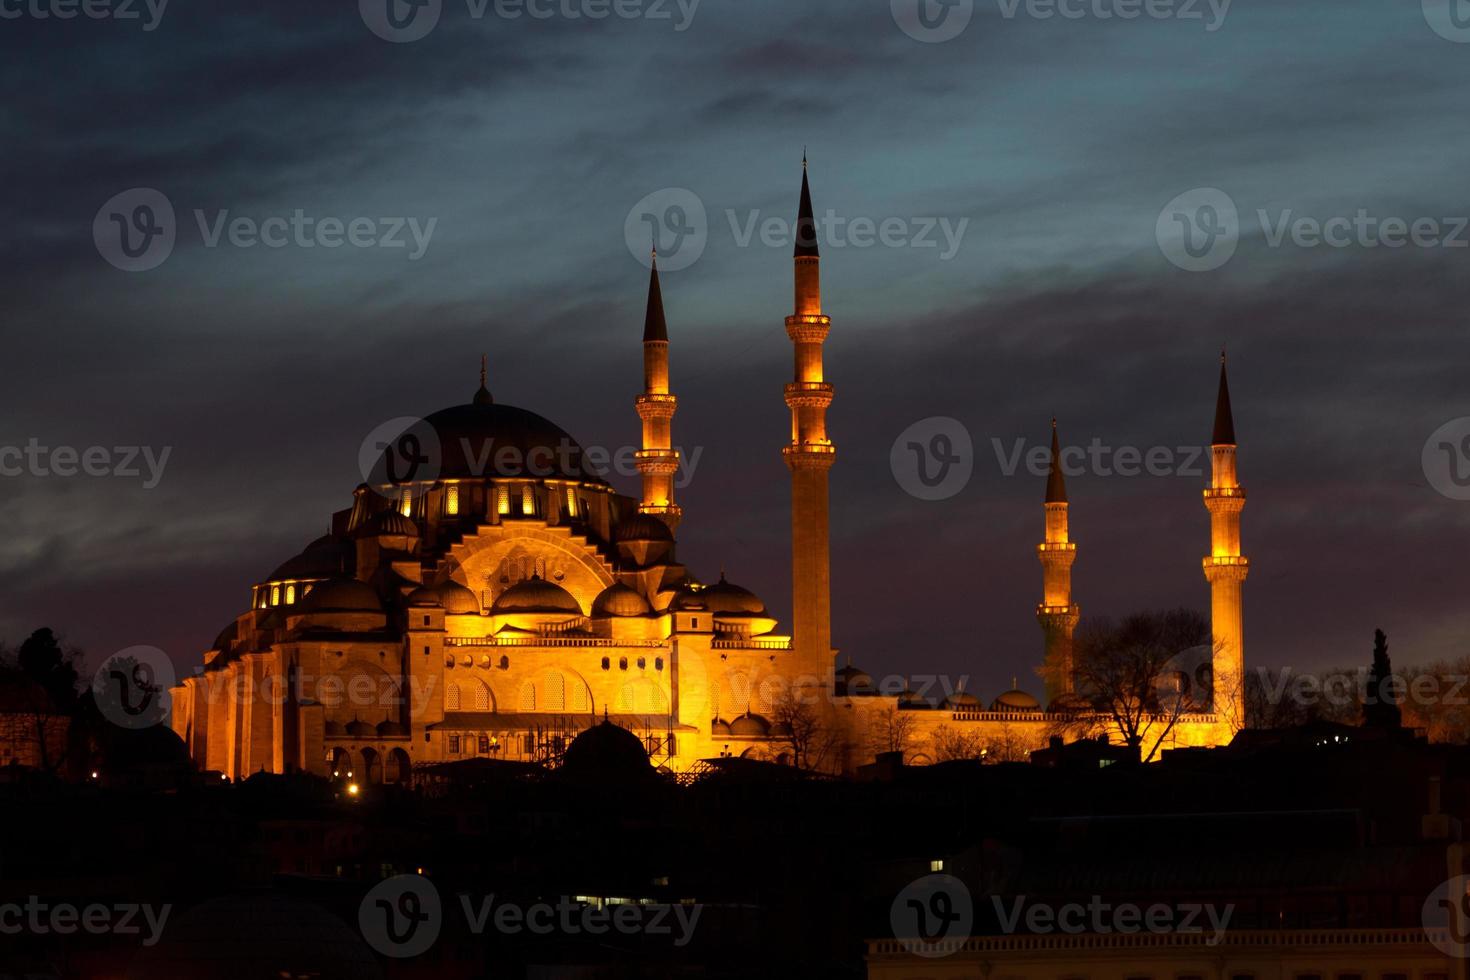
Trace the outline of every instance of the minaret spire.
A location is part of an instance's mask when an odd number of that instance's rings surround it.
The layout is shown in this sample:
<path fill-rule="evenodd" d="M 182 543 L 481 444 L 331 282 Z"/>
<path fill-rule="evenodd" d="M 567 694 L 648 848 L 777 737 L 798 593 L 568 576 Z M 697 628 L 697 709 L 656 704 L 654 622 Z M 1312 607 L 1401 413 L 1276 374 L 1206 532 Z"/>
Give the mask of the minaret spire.
<path fill-rule="evenodd" d="M 480 368 L 480 384 L 472 399 L 472 404 L 482 406 L 493 404 L 494 400 L 487 386 L 487 356 L 482 353 Z"/>
<path fill-rule="evenodd" d="M 1236 439 L 1226 374 L 1225 353 L 1223 348 L 1211 445 L 1212 469 L 1210 486 L 1204 490 L 1204 503 L 1211 516 L 1211 551 L 1203 561 L 1203 570 L 1211 590 L 1211 617 L 1213 648 L 1213 710 L 1222 726 L 1222 741 L 1244 726 L 1243 585 L 1250 566 L 1241 549 L 1240 518 L 1247 493 L 1239 484 L 1236 463 Z"/>
<path fill-rule="evenodd" d="M 1074 690 L 1073 636 L 1080 617 L 1080 608 L 1072 602 L 1071 569 L 1076 557 L 1076 544 L 1069 540 L 1068 506 L 1057 423 L 1053 417 L 1050 462 L 1044 505 L 1044 541 L 1037 546 L 1038 558 L 1043 568 L 1043 599 L 1036 609 L 1036 617 L 1043 631 L 1045 648 L 1043 672 L 1049 701 Z"/>
<path fill-rule="evenodd" d="M 826 411 L 833 398 L 833 386 L 824 379 L 822 349 L 830 329 L 830 318 L 822 313 L 819 256 L 804 152 L 794 257 L 794 311 L 784 322 L 794 349 L 794 380 L 785 386 L 785 401 L 791 413 L 790 443 L 782 450 L 792 478 L 793 673 L 806 680 L 822 682 L 830 692 L 833 654 L 830 609 L 829 472 L 836 450 L 826 431 Z"/>
<path fill-rule="evenodd" d="M 672 447 L 671 425 L 678 401 L 669 389 L 668 335 L 654 247 L 653 251 L 643 333 L 644 389 L 635 404 L 642 426 L 642 450 L 637 453 L 636 464 L 642 479 L 642 495 L 638 512 L 657 515 L 674 531 L 683 513 L 674 500 L 674 476 L 678 471 L 679 452 Z"/>

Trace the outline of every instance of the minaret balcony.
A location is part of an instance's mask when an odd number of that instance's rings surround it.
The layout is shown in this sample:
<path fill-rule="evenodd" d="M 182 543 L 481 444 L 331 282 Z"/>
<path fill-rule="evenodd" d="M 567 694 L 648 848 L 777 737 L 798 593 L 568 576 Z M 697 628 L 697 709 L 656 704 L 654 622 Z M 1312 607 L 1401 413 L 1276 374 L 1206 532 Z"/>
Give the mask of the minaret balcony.
<path fill-rule="evenodd" d="M 644 394 L 638 396 L 635 401 L 636 410 L 641 420 L 669 420 L 674 416 L 677 408 L 677 397 L 669 394 Z"/>
<path fill-rule="evenodd" d="M 680 455 L 678 450 L 670 449 L 644 449 L 635 451 L 635 464 L 639 472 L 645 474 L 672 474 L 677 472 Z"/>
<path fill-rule="evenodd" d="M 819 343 L 824 342 L 830 331 L 830 317 L 822 314 L 799 314 L 786 317 L 785 322 L 789 339 L 797 343 Z"/>
<path fill-rule="evenodd" d="M 790 469 L 829 469 L 835 460 L 835 445 L 829 443 L 794 443 L 782 448 L 782 453 Z"/>
<path fill-rule="evenodd" d="M 1214 487 L 1206 488 L 1203 492 L 1206 500 L 1215 499 L 1238 498 L 1243 500 L 1246 496 L 1246 492 L 1244 488 L 1236 486 L 1237 487 Z"/>
<path fill-rule="evenodd" d="M 1038 553 L 1059 552 L 1064 552 L 1071 553 L 1076 551 L 1077 544 L 1073 542 L 1043 542 L 1037 545 L 1037 549 Z"/>
<path fill-rule="evenodd" d="M 808 407 L 827 408 L 833 400 L 833 384 L 825 382 L 793 382 L 786 384 L 784 390 L 786 403 L 789 408 Z"/>
<path fill-rule="evenodd" d="M 1062 605 L 1050 605 L 1043 603 L 1036 606 L 1036 616 L 1041 617 L 1080 617 L 1080 607 L 1074 604 Z"/>

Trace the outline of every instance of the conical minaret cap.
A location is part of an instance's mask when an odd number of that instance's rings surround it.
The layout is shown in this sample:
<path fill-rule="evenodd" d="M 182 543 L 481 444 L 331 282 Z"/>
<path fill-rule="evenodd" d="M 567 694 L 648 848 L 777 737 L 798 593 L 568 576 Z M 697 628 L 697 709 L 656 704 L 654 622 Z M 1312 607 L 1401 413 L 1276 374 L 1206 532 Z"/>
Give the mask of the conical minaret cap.
<path fill-rule="evenodd" d="M 816 229 L 807 175 L 806 157 L 804 152 L 802 181 L 796 231 L 794 257 L 819 257 Z"/>
<path fill-rule="evenodd" d="M 1067 496 L 1064 477 L 1060 460 L 1060 451 L 1058 431 L 1055 418 L 1052 422 L 1051 453 L 1050 467 L 1047 484 L 1045 502 L 1049 504 L 1054 503 L 1067 503 Z"/>
<path fill-rule="evenodd" d="M 655 252 L 651 270 L 647 301 L 643 339 L 645 343 L 658 341 L 667 342 L 668 338 Z"/>
<path fill-rule="evenodd" d="M 1228 386 L 1224 351 L 1222 351 L 1217 403 L 1212 438 L 1212 445 L 1236 445 L 1236 440 Z"/>

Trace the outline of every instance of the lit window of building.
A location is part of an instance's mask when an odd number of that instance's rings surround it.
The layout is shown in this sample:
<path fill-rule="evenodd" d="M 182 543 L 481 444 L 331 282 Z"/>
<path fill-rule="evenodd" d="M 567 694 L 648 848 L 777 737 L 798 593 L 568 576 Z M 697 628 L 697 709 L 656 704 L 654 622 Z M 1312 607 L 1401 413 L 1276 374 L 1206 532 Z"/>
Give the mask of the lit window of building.
<path fill-rule="evenodd" d="M 450 484 L 446 490 L 446 514 L 451 516 L 458 515 L 459 511 L 459 488 L 457 484 Z"/>

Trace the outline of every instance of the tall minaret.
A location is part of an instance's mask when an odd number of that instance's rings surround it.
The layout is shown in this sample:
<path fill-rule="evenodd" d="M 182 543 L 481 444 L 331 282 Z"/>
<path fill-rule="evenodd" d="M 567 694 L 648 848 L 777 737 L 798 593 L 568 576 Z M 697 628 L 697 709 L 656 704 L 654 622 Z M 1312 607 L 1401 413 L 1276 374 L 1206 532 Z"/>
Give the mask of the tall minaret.
<path fill-rule="evenodd" d="M 1210 487 L 1204 490 L 1204 503 L 1211 516 L 1211 554 L 1203 560 L 1204 574 L 1211 587 L 1211 617 L 1213 640 L 1214 709 L 1221 722 L 1235 732 L 1244 727 L 1243 584 L 1248 572 L 1248 559 L 1241 554 L 1240 517 L 1245 501 L 1245 490 L 1238 484 L 1236 464 L 1236 443 L 1226 374 L 1225 355 L 1222 349 L 1220 375 L 1212 442 L 1212 478 Z"/>
<path fill-rule="evenodd" d="M 1035 612 L 1045 638 L 1044 672 L 1046 677 L 1048 702 L 1074 690 L 1072 654 L 1073 635 L 1080 616 L 1080 608 L 1071 601 L 1071 569 L 1076 557 L 1076 544 L 1069 541 L 1067 496 L 1061 461 L 1057 425 L 1053 417 L 1052 425 L 1051 458 L 1044 505 L 1045 515 L 1044 541 L 1037 546 L 1038 557 L 1043 568 L 1043 598 Z"/>
<path fill-rule="evenodd" d="M 782 450 L 792 478 L 793 647 L 796 672 L 807 679 L 828 678 L 832 670 L 830 602 L 829 509 L 828 472 L 835 458 L 835 447 L 827 435 L 825 416 L 833 397 L 833 386 L 824 380 L 821 348 L 830 330 L 830 318 L 821 313 L 819 259 L 815 226 L 804 157 L 794 257 L 794 313 L 784 321 L 795 352 L 795 380 L 785 386 L 785 399 L 792 416 L 791 442 Z"/>
<path fill-rule="evenodd" d="M 683 511 L 674 501 L 674 477 L 678 469 L 679 454 L 671 444 L 671 423 L 677 407 L 677 398 L 669 392 L 668 339 L 655 252 L 651 269 L 643 338 L 644 366 L 644 391 L 636 400 L 636 408 L 642 423 L 642 450 L 637 453 L 637 467 L 642 477 L 642 496 L 638 512 L 659 516 L 674 532 L 678 525 Z"/>

